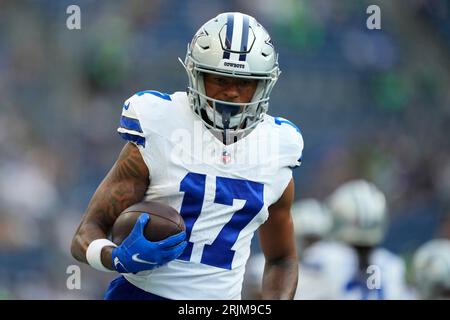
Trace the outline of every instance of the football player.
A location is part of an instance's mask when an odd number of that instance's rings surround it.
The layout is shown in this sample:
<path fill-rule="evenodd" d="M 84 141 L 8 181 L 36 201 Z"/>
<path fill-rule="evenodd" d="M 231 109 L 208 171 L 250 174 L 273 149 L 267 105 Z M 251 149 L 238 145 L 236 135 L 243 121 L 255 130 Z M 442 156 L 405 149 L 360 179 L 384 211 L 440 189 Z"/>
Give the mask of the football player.
<path fill-rule="evenodd" d="M 297 241 L 298 253 L 301 259 L 302 254 L 312 245 L 328 237 L 332 227 L 332 218 L 328 209 L 324 204 L 317 200 L 312 198 L 300 200 L 294 203 L 291 210 L 293 217 L 294 228 Z"/>
<path fill-rule="evenodd" d="M 314 264 L 309 264 L 302 258 L 308 254 L 309 249 L 315 245 L 327 240 L 329 236 L 332 226 L 332 217 L 327 207 L 321 202 L 315 199 L 310 198 L 301 200 L 294 203 L 292 207 L 293 220 L 296 237 L 300 265 L 299 270 L 299 281 L 294 299 L 297 300 L 314 300 L 326 297 L 327 287 L 326 279 L 319 268 Z"/>
<path fill-rule="evenodd" d="M 404 299 L 407 295 L 407 287 L 405 281 L 405 266 L 402 259 L 389 251 L 379 246 L 384 237 L 387 224 L 387 208 L 385 196 L 375 185 L 364 180 L 355 180 L 343 184 L 334 191 L 326 201 L 333 217 L 333 228 L 330 234 L 336 241 L 323 241 L 314 245 L 305 253 L 303 261 L 307 265 L 315 266 L 327 280 L 322 282 L 327 284 L 320 298 L 327 299 L 354 299 L 358 300 L 375 299 Z"/>
<path fill-rule="evenodd" d="M 450 240 L 446 239 L 434 239 L 422 245 L 415 253 L 413 259 L 413 271 L 417 292 L 420 299 L 450 299 Z"/>
<path fill-rule="evenodd" d="M 196 33 L 188 47 L 183 65 L 189 78 L 188 91 L 169 94 L 149 90 L 136 93 L 126 101 L 123 107 L 118 132 L 128 142 L 114 165 L 94 194 L 72 242 L 72 253 L 75 258 L 101 271 L 116 271 L 122 274 L 111 283 L 105 295 L 105 299 L 240 299 L 242 280 L 253 234 L 258 229 L 265 262 L 262 299 L 292 299 L 297 283 L 298 267 L 292 219 L 290 211 L 294 193 L 292 169 L 300 165 L 304 141 L 299 129 L 288 120 L 267 115 L 270 94 L 280 74 L 277 54 L 268 32 L 253 17 L 237 12 L 221 14 L 205 23 Z M 159 201 L 177 209 L 184 219 L 186 231 L 159 242 L 150 242 L 143 237 L 142 230 L 152 215 L 142 214 L 128 238 L 118 247 L 107 238 L 117 216 L 127 207 L 143 200 Z"/>

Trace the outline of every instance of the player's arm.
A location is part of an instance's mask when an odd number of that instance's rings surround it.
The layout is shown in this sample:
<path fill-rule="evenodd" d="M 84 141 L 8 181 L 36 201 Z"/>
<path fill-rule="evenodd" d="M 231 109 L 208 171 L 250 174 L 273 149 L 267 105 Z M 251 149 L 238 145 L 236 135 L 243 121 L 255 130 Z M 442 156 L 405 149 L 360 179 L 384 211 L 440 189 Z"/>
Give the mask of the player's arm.
<path fill-rule="evenodd" d="M 291 207 L 294 197 L 294 182 L 292 178 L 287 187 L 278 201 L 269 207 L 269 218 L 259 229 L 260 244 L 266 260 L 263 277 L 262 294 L 262 299 L 293 299 L 296 290 L 298 278 L 298 263 L 293 225 L 291 215 Z"/>
<path fill-rule="evenodd" d="M 86 252 L 89 245 L 93 240 L 107 238 L 114 222 L 120 213 L 129 206 L 142 200 L 149 184 L 149 171 L 137 147 L 131 143 L 127 143 L 122 150 L 117 160 L 109 172 L 96 190 L 91 200 L 72 241 L 71 250 L 73 257 L 79 261 L 87 263 Z M 101 261 L 105 267 L 112 269 L 111 255 L 113 247 L 108 246 L 102 249 Z"/>

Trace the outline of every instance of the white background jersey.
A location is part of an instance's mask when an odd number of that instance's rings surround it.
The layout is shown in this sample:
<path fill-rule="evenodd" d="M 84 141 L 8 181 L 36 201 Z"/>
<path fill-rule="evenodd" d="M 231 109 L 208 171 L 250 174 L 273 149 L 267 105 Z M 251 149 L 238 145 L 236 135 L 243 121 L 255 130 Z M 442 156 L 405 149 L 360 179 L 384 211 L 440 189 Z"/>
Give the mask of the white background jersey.
<path fill-rule="evenodd" d="M 351 247 L 342 243 L 329 241 L 321 241 L 311 246 L 305 251 L 299 276 L 299 283 L 295 299 L 313 299 L 372 300 L 405 299 L 410 298 L 405 281 L 405 266 L 403 260 L 399 257 L 385 249 L 381 248 L 374 249 L 370 255 L 369 262 L 372 266 L 362 277 L 358 276 L 358 268 L 359 264 L 356 251 Z M 374 280 L 378 275 L 379 284 Z M 310 275 L 314 275 L 312 280 Z"/>
<path fill-rule="evenodd" d="M 183 254 L 177 259 L 155 270 L 142 272 L 136 275 L 127 274 L 126 278 L 137 287 L 160 296 L 172 299 L 239 299 L 245 265 L 250 253 L 251 240 L 255 231 L 268 217 L 268 207 L 279 199 L 292 177 L 292 168 L 299 165 L 304 142 L 299 130 L 287 120 L 266 115 L 263 121 L 245 137 L 230 145 L 226 146 L 211 133 L 189 107 L 186 93 L 180 92 L 168 95 L 153 91 L 145 91 L 136 94 L 125 102 L 118 131 L 124 138 L 137 144 L 150 173 L 150 184 L 145 199 L 157 201 L 170 205 L 180 212 L 185 221 L 188 245 Z"/>

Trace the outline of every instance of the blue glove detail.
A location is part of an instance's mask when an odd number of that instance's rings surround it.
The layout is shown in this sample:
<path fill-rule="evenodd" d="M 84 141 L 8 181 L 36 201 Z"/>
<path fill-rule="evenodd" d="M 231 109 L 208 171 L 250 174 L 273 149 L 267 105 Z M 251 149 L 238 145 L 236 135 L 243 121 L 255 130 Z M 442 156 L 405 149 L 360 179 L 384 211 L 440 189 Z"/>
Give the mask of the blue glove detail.
<path fill-rule="evenodd" d="M 115 270 L 121 273 L 135 273 L 146 270 L 151 270 L 161 266 L 175 259 L 181 255 L 187 244 L 185 240 L 186 234 L 184 231 L 160 241 L 152 242 L 146 239 L 143 232 L 146 225 L 150 219 L 150 215 L 146 213 L 141 214 L 131 232 L 125 240 L 117 247 L 112 250 L 112 260 Z"/>

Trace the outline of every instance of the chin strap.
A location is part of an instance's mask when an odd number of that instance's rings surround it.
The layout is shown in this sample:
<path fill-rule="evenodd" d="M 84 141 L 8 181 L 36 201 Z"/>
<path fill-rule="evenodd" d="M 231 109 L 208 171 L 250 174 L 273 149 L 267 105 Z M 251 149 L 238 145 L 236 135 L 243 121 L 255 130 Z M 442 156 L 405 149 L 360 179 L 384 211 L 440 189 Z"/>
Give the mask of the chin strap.
<path fill-rule="evenodd" d="M 228 144 L 227 141 L 227 132 L 229 128 L 231 114 L 228 110 L 224 110 L 222 113 L 222 119 L 223 133 L 222 131 L 223 137 L 223 142 L 226 146 Z"/>
<path fill-rule="evenodd" d="M 218 132 L 220 130 L 222 134 L 223 143 L 227 146 L 229 141 L 233 136 L 233 139 L 235 143 L 238 139 L 238 135 L 233 135 L 229 134 L 230 130 L 232 131 L 237 128 L 230 128 L 230 126 L 231 112 L 223 110 L 220 117 L 222 124 L 221 122 L 222 127 L 217 127 Z M 208 116 L 206 111 L 207 110 L 203 109 L 200 111 L 200 115 L 204 122 L 208 124 L 209 126 L 214 127 L 213 123 Z M 248 119 L 245 119 L 241 128 L 242 129 L 246 128 L 247 120 Z"/>

